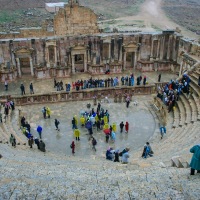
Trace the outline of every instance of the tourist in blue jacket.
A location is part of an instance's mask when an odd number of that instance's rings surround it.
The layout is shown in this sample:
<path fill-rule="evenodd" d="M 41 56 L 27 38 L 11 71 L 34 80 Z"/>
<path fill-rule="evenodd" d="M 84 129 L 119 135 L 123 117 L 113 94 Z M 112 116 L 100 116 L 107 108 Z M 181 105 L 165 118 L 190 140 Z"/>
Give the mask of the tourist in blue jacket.
<path fill-rule="evenodd" d="M 193 156 L 190 164 L 191 170 L 191 175 L 194 175 L 195 174 L 195 170 L 197 170 L 197 173 L 200 173 L 200 144 L 198 145 L 193 146 L 190 150 L 191 153 L 193 153 Z"/>

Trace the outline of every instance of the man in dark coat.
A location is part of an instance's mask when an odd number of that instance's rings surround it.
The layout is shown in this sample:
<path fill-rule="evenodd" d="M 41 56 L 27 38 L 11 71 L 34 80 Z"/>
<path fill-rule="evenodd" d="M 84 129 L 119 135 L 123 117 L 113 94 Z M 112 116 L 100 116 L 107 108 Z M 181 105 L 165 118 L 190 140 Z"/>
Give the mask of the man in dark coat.
<path fill-rule="evenodd" d="M 59 130 L 58 126 L 60 123 L 56 118 L 55 120 L 55 124 L 56 130 L 60 131 L 60 128 Z"/>
<path fill-rule="evenodd" d="M 43 152 L 47 151 L 45 149 L 45 144 L 41 139 L 39 145 L 41 151 Z"/>
<path fill-rule="evenodd" d="M 36 139 L 34 140 L 36 145 L 37 145 L 38 149 L 40 149 L 39 143 L 40 145 L 40 143 L 38 138 L 34 138 Z"/>
<path fill-rule="evenodd" d="M 21 95 L 25 95 L 25 87 L 22 82 L 20 87 L 21 91 Z"/>
<path fill-rule="evenodd" d="M 158 78 L 158 82 L 162 81 L 161 80 L 161 74 L 159 74 Z"/>
<path fill-rule="evenodd" d="M 122 134 L 124 125 L 123 121 L 120 123 L 120 131 Z"/>
<path fill-rule="evenodd" d="M 33 84 L 31 82 L 30 87 L 30 94 L 34 94 Z"/>

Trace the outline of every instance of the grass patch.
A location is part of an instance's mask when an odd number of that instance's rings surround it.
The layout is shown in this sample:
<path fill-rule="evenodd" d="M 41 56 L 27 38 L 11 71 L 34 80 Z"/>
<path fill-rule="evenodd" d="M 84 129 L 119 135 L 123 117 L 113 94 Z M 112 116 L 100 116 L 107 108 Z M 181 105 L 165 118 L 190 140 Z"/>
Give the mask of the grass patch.
<path fill-rule="evenodd" d="M 11 22 L 16 21 L 20 18 L 20 16 L 23 12 L 22 10 L 10 11 L 6 10 L 2 10 L 0 13 L 0 23 L 7 23 Z"/>

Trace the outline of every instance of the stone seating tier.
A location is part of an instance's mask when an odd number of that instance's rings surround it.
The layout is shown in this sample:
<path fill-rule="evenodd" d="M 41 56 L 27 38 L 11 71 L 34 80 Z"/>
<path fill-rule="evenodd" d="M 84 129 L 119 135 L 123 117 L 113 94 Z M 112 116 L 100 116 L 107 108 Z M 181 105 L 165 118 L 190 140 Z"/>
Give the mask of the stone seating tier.
<path fill-rule="evenodd" d="M 100 158 L 84 158 L 56 156 L 48 152 L 45 154 L 33 151 L 21 149 L 13 149 L 5 145 L 1 145 L 0 148 L 1 152 L 5 152 L 4 157 L 0 160 L 1 170 L 0 199 L 72 199 L 77 199 L 81 200 L 86 199 L 153 199 L 164 199 L 168 198 L 175 199 L 198 199 L 199 195 L 198 176 L 188 177 L 189 169 L 178 169 L 173 167 L 167 167 L 159 160 L 155 161 L 152 157 L 146 160 L 134 161 L 130 165 L 125 165 L 108 161 Z"/>

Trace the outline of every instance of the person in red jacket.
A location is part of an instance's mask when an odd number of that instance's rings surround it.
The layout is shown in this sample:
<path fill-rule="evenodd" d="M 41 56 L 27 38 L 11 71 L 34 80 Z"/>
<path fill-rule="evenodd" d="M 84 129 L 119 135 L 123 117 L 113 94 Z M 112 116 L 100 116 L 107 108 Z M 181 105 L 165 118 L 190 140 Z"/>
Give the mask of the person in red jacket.
<path fill-rule="evenodd" d="M 125 128 L 125 132 L 128 133 L 129 129 L 129 124 L 126 120 Z"/>
<path fill-rule="evenodd" d="M 73 140 L 70 146 L 72 150 L 72 154 L 76 153 L 75 152 L 75 144 Z"/>

